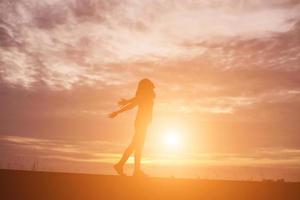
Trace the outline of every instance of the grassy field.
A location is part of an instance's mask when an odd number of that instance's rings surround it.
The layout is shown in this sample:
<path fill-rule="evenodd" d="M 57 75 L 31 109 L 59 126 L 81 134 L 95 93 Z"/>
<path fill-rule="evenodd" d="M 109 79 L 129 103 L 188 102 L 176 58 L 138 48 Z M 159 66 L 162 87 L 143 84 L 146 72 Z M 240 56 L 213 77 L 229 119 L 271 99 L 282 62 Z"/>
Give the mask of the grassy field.
<path fill-rule="evenodd" d="M 197 199 L 248 200 L 271 200 L 278 199 L 287 200 L 291 199 L 300 200 L 300 183 L 276 182 L 253 182 L 243 181 L 209 180 L 176 179 L 170 178 L 147 178 L 123 177 L 108 175 L 75 174 L 67 173 L 41 172 L 9 170 L 0 170 L 0 200 L 22 200 L 26 199 L 35 200 L 46 200 L 50 199 L 57 200 L 79 200 L 101 199 L 105 200 L 112 199 L 133 200 L 160 199 L 164 200 L 173 199 Z"/>

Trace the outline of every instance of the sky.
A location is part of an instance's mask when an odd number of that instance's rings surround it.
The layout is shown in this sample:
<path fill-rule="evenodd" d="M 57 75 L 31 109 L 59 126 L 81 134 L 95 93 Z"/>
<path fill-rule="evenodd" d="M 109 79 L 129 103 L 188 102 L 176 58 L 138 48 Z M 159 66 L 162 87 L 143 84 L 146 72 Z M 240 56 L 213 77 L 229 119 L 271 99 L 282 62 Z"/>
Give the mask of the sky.
<path fill-rule="evenodd" d="M 185 1 L 177 0 L 109 0 L 1 0 L 0 7 L 0 167 L 5 168 L 32 169 L 33 163 L 38 162 L 39 170 L 64 171 L 112 174 L 111 164 L 116 162 L 133 135 L 134 110 L 112 120 L 106 114 L 116 109 L 118 99 L 134 97 L 138 81 L 145 77 L 154 81 L 156 94 L 153 122 L 148 133 L 144 154 L 144 168 L 154 176 L 165 176 L 234 179 L 271 179 L 283 178 L 293 181 L 300 181 L 300 112 L 300 2 L 296 0 L 189 0 Z M 177 145 L 168 147 L 163 138 L 170 132 L 175 132 L 179 141 Z"/>

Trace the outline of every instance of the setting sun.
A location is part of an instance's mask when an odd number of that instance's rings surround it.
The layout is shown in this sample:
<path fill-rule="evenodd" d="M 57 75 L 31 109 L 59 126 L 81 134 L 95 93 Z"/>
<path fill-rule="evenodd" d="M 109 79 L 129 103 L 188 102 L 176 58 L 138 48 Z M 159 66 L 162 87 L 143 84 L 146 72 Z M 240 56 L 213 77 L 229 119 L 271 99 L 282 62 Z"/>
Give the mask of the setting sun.
<path fill-rule="evenodd" d="M 165 133 L 164 138 L 164 142 L 163 142 L 165 146 L 169 149 L 169 148 L 174 149 L 179 149 L 181 146 L 182 141 L 181 140 L 179 132 L 175 130 L 167 130 Z"/>

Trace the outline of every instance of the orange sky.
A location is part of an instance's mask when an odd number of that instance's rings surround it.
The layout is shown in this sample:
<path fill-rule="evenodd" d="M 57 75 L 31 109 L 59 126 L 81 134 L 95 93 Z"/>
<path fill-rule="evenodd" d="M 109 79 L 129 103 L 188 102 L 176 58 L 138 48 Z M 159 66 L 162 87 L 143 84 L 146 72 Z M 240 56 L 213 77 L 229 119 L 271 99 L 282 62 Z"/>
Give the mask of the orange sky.
<path fill-rule="evenodd" d="M 147 169 L 157 176 L 171 175 L 216 178 L 215 171 L 223 170 L 221 178 L 262 178 L 261 174 L 270 172 L 269 177 L 276 178 L 284 177 L 290 180 L 300 180 L 300 154 L 299 120 L 300 96 L 300 14 L 300 3 L 292 0 L 275 0 L 271 1 L 253 0 L 154 1 L 104 1 L 98 0 L 36 1 L 32 0 L 12 2 L 4 0 L 0 2 L 0 150 L 0 163 L 2 167 L 30 168 L 32 161 L 38 157 L 42 168 L 53 170 L 77 170 L 86 172 L 111 173 L 109 165 L 117 160 L 129 141 L 133 131 L 134 110 L 113 120 L 107 119 L 106 114 L 116 108 L 118 98 L 134 96 L 138 80 L 147 77 L 155 83 L 157 96 L 155 102 L 154 119 L 148 134 L 144 161 Z M 163 140 L 165 132 L 175 128 L 180 136 L 181 150 L 167 149 Z M 246 172 L 238 172 L 241 167 L 247 167 Z"/>

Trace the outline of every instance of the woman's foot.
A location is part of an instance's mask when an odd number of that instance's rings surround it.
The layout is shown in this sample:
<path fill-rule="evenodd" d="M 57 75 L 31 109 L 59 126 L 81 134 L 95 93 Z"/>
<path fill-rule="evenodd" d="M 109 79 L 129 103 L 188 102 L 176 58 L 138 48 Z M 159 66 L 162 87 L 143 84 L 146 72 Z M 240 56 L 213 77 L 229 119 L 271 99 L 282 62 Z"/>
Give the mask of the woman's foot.
<path fill-rule="evenodd" d="M 145 177 L 145 178 L 149 176 L 142 171 L 140 170 L 135 170 L 133 174 L 133 176 L 138 177 Z"/>
<path fill-rule="evenodd" d="M 126 176 L 126 175 L 123 170 L 123 166 L 124 165 L 116 164 L 113 166 L 115 170 L 118 174 L 118 175 L 122 176 Z"/>

